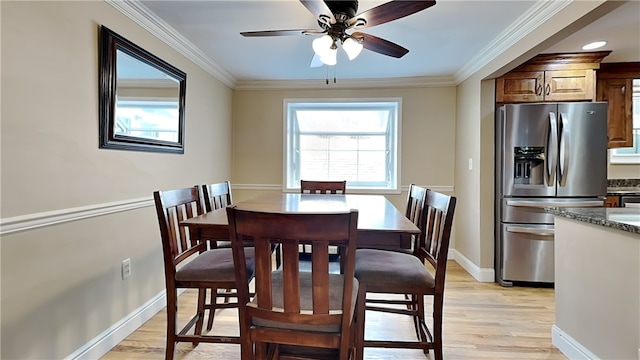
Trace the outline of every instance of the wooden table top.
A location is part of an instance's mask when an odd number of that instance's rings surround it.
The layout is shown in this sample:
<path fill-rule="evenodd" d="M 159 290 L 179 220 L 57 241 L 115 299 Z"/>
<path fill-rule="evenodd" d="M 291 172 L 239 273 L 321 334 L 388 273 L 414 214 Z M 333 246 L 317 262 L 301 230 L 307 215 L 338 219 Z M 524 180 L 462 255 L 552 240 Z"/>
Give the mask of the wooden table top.
<path fill-rule="evenodd" d="M 382 195 L 340 194 L 310 194 L 288 193 L 266 193 L 255 198 L 233 204 L 241 209 L 264 211 L 305 213 L 306 212 L 325 212 L 346 211 L 353 209 L 359 210 L 358 229 L 362 232 L 378 232 L 412 234 L 419 234 L 421 230 L 401 213 Z M 191 227 L 227 229 L 228 225 L 226 209 L 222 208 L 181 222 L 182 225 L 187 225 Z"/>

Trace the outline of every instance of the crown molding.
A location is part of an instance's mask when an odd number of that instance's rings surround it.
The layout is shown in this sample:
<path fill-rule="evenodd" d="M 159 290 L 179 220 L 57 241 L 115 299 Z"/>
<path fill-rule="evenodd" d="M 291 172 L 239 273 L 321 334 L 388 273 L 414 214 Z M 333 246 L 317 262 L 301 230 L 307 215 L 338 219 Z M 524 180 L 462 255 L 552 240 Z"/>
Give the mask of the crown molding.
<path fill-rule="evenodd" d="M 307 80 L 258 81 L 239 81 L 236 83 L 235 90 L 277 90 L 300 89 L 314 89 L 318 90 L 325 89 L 347 89 L 370 88 L 399 88 L 442 87 L 452 86 L 456 85 L 454 78 L 450 77 L 406 77 L 404 78 L 355 79 L 337 79 L 336 83 L 330 82 L 327 84 L 325 79 Z"/>
<path fill-rule="evenodd" d="M 575 0 L 557 1 L 548 1 L 542 0 L 536 2 L 529 10 L 522 15 L 487 46 L 478 53 L 459 70 L 454 74 L 455 83 L 459 84 L 488 64 L 498 56 L 543 24 L 548 20 L 573 2 Z"/>
<path fill-rule="evenodd" d="M 103 0 L 159 39 L 209 73 L 229 87 L 234 88 L 236 81 L 229 73 L 213 61 L 194 45 L 164 21 L 158 17 L 140 2 L 135 0 Z"/>

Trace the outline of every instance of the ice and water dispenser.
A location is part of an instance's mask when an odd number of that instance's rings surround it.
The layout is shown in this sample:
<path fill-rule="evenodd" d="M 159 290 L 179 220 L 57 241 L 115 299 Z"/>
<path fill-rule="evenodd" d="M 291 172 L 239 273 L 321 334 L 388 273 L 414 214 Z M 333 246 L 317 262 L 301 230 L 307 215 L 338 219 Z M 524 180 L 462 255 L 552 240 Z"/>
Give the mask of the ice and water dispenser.
<path fill-rule="evenodd" d="M 533 185 L 540 185 L 544 184 L 544 164 L 545 162 L 544 147 L 514 147 L 514 184 Z"/>

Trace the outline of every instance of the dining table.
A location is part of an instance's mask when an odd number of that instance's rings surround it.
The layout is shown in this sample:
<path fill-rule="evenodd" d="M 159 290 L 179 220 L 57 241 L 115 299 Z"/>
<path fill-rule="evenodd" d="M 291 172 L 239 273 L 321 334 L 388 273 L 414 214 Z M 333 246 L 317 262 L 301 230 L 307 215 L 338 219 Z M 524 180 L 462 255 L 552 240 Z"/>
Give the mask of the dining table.
<path fill-rule="evenodd" d="M 420 234 L 420 229 L 402 213 L 383 195 L 349 194 L 309 194 L 269 192 L 250 199 L 232 204 L 240 209 L 270 212 L 315 213 L 358 210 L 358 230 L 357 247 L 371 247 L 385 249 L 411 249 L 411 237 Z M 229 239 L 229 233 L 226 208 L 221 208 L 180 222 L 180 225 L 188 227 L 191 237 L 199 240 L 214 239 Z"/>

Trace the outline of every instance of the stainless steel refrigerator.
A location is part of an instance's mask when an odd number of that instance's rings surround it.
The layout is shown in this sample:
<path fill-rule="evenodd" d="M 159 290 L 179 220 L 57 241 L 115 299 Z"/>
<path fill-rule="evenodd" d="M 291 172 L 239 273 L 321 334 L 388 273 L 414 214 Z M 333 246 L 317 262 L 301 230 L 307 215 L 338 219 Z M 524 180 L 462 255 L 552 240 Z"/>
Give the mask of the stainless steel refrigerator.
<path fill-rule="evenodd" d="M 497 282 L 504 286 L 511 286 L 514 282 L 541 283 L 554 283 L 554 217 L 544 211 L 544 207 L 603 207 L 607 184 L 607 102 L 582 102 L 577 103 L 556 103 L 510 104 L 499 107 L 496 113 L 495 242 L 495 266 Z"/>

